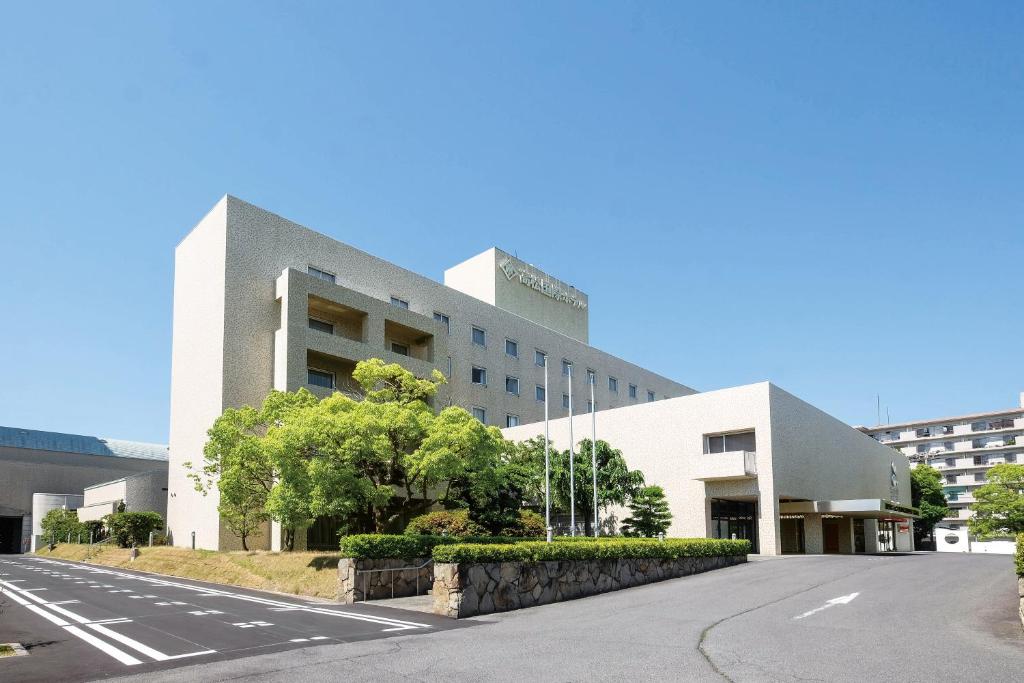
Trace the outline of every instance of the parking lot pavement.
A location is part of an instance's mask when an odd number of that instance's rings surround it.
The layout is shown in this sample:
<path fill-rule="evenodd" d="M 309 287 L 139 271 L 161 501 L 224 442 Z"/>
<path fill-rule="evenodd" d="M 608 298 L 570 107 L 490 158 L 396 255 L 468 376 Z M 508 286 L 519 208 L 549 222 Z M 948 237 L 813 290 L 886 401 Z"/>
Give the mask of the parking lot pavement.
<path fill-rule="evenodd" d="M 83 681 L 132 672 L 140 672 L 312 646 L 417 634 L 470 625 L 427 614 L 359 604 L 346 606 L 126 570 L 61 561 L 25 555 L 0 558 L 0 642 L 23 642 L 31 655 L 5 661 L 0 678 L 21 681 Z"/>

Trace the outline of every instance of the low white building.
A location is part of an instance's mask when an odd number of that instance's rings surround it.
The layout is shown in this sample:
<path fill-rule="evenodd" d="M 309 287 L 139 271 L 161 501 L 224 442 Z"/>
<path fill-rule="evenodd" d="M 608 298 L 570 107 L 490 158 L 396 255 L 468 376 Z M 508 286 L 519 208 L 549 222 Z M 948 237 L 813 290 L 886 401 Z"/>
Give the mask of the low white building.
<path fill-rule="evenodd" d="M 123 507 L 123 511 L 134 512 L 154 511 L 166 519 L 168 473 L 166 468 L 149 471 L 85 487 L 83 504 L 78 509 L 78 517 L 80 521 L 100 520 L 105 516 L 119 511 Z"/>
<path fill-rule="evenodd" d="M 911 494 L 908 458 L 768 382 L 764 382 L 596 412 L 596 437 L 621 450 L 629 468 L 642 470 L 648 483 L 664 487 L 673 518 L 669 534 L 683 537 L 748 538 L 760 554 L 805 553 L 845 553 L 913 550 Z M 549 438 L 562 450 L 569 446 L 569 418 L 550 421 Z M 543 422 L 502 430 L 507 438 L 522 440 L 545 434 Z M 592 434 L 591 414 L 573 417 L 574 442 Z M 621 519 L 623 511 L 615 509 L 612 513 Z"/>

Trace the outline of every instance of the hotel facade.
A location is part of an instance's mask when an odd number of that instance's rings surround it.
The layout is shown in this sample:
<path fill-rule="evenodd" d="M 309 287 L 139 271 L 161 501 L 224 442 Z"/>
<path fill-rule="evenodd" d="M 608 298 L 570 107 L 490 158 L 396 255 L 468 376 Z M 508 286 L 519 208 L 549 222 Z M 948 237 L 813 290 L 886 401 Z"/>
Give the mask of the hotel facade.
<path fill-rule="evenodd" d="M 509 254 L 492 248 L 445 271 L 443 284 L 404 269 L 227 195 L 186 236 L 175 251 L 168 528 L 172 544 L 212 549 L 237 549 L 240 542 L 219 522 L 217 492 L 197 493 L 184 463 L 201 464 L 209 427 L 225 408 L 260 404 L 270 391 L 306 388 L 320 396 L 353 388 L 351 374 L 357 361 L 376 357 L 402 365 L 420 377 L 439 369 L 449 380 L 434 399 L 435 407 L 458 404 L 515 439 L 543 434 L 545 397 L 550 411 L 552 441 L 567 449 L 570 396 L 578 440 L 589 434 L 592 386 L 596 405 L 597 435 L 622 450 L 629 466 L 665 488 L 675 518 L 671 532 L 676 535 L 750 538 L 759 552 L 865 552 L 910 549 L 912 516 L 907 458 L 768 383 L 703 393 L 589 346 L 588 295 Z M 296 538 L 296 547 L 327 547 L 338 542 L 333 528 L 319 520 Z M 249 546 L 280 549 L 281 532 L 274 524 Z"/>
<path fill-rule="evenodd" d="M 260 404 L 272 389 L 295 391 L 303 386 L 320 396 L 353 388 L 351 374 L 357 361 L 377 357 L 400 364 L 421 377 L 439 369 L 449 380 L 435 399 L 436 406 L 461 405 L 487 424 L 504 427 L 541 421 L 544 415 L 544 358 L 549 359 L 550 416 L 568 416 L 570 376 L 576 414 L 588 411 L 588 377 L 594 376 L 599 406 L 627 406 L 693 394 L 693 389 L 589 346 L 587 295 L 498 249 L 490 249 L 445 271 L 443 284 L 409 271 L 230 196 L 225 196 L 178 245 L 175 255 L 168 524 L 173 543 L 198 547 L 223 550 L 238 547 L 238 540 L 219 524 L 216 490 L 205 496 L 195 491 L 184 462 L 201 463 L 207 430 L 225 408 Z M 260 539 L 277 548 L 279 534 L 273 531 Z"/>
<path fill-rule="evenodd" d="M 586 415 L 572 417 L 574 439 L 589 438 L 592 432 L 621 450 L 629 468 L 642 470 L 648 483 L 663 487 L 673 516 L 669 536 L 749 539 L 759 554 L 841 553 L 846 554 L 913 550 L 913 510 L 907 459 L 767 381 L 665 400 L 656 403 L 600 410 L 593 417 Z M 549 422 L 550 438 L 558 448 L 569 448 L 569 417 Z M 521 440 L 544 434 L 544 424 L 532 424 L 504 430 L 506 438 Z M 620 520 L 627 511 L 614 509 L 605 513 Z"/>

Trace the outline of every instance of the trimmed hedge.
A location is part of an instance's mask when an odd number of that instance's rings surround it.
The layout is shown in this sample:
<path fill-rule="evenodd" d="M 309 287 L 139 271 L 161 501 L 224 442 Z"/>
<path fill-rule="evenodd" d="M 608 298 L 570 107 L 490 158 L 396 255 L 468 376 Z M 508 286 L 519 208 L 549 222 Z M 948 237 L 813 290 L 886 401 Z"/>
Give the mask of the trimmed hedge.
<path fill-rule="evenodd" d="M 688 539 L 676 538 L 661 542 L 655 539 L 612 539 L 602 542 L 562 542 L 549 544 L 544 542 L 524 542 L 513 544 L 477 544 L 469 543 L 434 546 L 432 555 L 435 562 L 455 563 L 509 562 L 518 561 L 535 562 L 544 561 L 647 558 L 674 559 L 681 557 L 703 557 L 745 555 L 751 552 L 751 543 L 745 540 L 711 539 Z"/>
<path fill-rule="evenodd" d="M 1016 536 L 1016 553 L 1015 557 L 1016 573 L 1019 577 L 1024 577 L 1024 533 L 1021 533 Z"/>
<path fill-rule="evenodd" d="M 341 537 L 341 556 L 363 559 L 407 558 L 429 556 L 435 546 L 466 543 L 472 543 L 477 545 L 492 544 L 513 544 L 530 539 L 511 537 L 465 537 L 401 534 L 360 534 Z"/>

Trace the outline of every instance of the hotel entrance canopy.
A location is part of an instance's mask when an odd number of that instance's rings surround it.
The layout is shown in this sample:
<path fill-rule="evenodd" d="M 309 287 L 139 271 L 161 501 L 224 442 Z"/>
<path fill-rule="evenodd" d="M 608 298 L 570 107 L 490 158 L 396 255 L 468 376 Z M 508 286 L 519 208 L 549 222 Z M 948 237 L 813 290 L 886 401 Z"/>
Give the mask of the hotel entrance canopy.
<path fill-rule="evenodd" d="M 907 520 L 919 518 L 919 509 L 882 499 L 850 499 L 845 500 L 807 501 L 784 502 L 780 504 L 779 512 L 784 515 L 789 514 L 826 514 L 856 518 L 866 518 L 888 520 Z"/>

